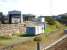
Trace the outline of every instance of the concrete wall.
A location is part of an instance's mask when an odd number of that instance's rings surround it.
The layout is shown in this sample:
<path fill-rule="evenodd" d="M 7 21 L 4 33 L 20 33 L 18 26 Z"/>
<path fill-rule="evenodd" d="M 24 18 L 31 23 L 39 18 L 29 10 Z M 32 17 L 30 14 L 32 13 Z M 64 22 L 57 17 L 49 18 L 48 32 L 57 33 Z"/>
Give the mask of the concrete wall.
<path fill-rule="evenodd" d="M 24 33 L 25 32 L 25 28 L 24 23 L 22 24 L 0 24 L 0 35 L 11 35 L 17 33 Z"/>

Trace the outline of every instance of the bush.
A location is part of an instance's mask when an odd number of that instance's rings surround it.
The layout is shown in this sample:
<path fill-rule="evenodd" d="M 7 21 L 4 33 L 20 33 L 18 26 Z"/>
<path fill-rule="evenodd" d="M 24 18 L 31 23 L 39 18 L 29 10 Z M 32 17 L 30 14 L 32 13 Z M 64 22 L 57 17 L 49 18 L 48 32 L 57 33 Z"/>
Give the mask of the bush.
<path fill-rule="evenodd" d="M 11 37 L 7 36 L 0 36 L 0 40 L 1 38 L 2 40 L 5 39 L 6 40 L 7 39 L 11 39 Z"/>
<path fill-rule="evenodd" d="M 48 18 L 47 16 L 45 20 L 49 23 L 48 24 L 52 25 L 56 24 L 55 19 L 54 19 L 50 16 L 48 16 Z"/>

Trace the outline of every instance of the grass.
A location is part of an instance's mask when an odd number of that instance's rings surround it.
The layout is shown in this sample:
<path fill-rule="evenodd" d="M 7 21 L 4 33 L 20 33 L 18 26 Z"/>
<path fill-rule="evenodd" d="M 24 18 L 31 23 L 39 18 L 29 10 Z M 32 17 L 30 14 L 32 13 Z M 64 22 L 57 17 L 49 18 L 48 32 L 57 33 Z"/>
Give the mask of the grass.
<path fill-rule="evenodd" d="M 2 45 L 6 46 L 14 44 L 25 41 L 30 39 L 30 37 L 23 37 L 13 36 L 12 38 L 8 39 L 3 39 L 5 38 L 0 39 L 0 45 Z"/>
<path fill-rule="evenodd" d="M 44 31 L 45 33 L 49 33 L 56 30 L 57 29 L 62 26 L 59 22 L 55 21 L 57 23 L 54 25 L 48 25 L 48 26 Z"/>
<path fill-rule="evenodd" d="M 12 37 L 12 39 L 8 40 L 0 40 L 0 43 L 3 43 L 3 45 L 7 45 L 12 44 L 19 43 L 19 41 L 22 42 L 20 41 L 26 40 L 28 40 L 24 42 L 17 45 L 13 48 L 11 49 L 16 50 L 36 50 L 36 42 L 32 40 L 34 39 L 29 40 L 31 41 L 28 41 L 31 37 L 30 38 L 26 37 Z M 47 37 L 45 37 L 45 34 L 38 35 L 42 37 L 42 41 L 40 42 L 42 46 L 43 44 L 45 48 L 47 46 L 50 44 L 55 41 L 62 36 L 62 33 L 57 34 L 59 33 L 57 32 L 56 34 L 56 32 L 53 34 L 51 34 Z M 61 29 L 60 33 L 62 31 Z M 56 36 L 57 36 L 57 37 L 56 38 Z"/>
<path fill-rule="evenodd" d="M 44 31 L 45 33 L 49 33 L 57 29 L 55 25 L 48 25 L 48 26 Z"/>
<path fill-rule="evenodd" d="M 52 30 L 51 28 L 47 28 L 46 30 L 45 28 L 45 33 L 49 33 L 53 31 Z"/>
<path fill-rule="evenodd" d="M 63 33 L 61 33 L 62 31 L 62 29 L 58 35 L 58 31 L 57 33 L 55 32 L 54 34 L 50 34 L 46 39 L 45 34 L 38 35 L 42 38 L 42 41 L 39 43 L 43 46 L 41 47 L 46 47 L 47 46 L 53 42 L 55 41 L 62 36 Z M 14 47 L 13 50 L 36 50 L 36 43 L 37 42 L 33 41 L 33 38 L 31 41 L 27 42 L 23 43 L 25 44 L 20 44 Z"/>
<path fill-rule="evenodd" d="M 9 39 L 4 39 L 3 37 L 3 40 L 0 36 L 0 45 L 2 45 L 6 46 L 11 45 L 17 43 L 23 42 L 24 41 L 28 41 L 28 40 L 33 38 L 29 37 L 22 37 L 24 36 L 20 37 L 14 36 L 13 37 Z M 35 44 L 35 42 L 33 41 L 29 41 L 31 42 L 27 42 L 21 45 L 20 43 L 17 47 L 16 45 L 16 49 L 15 47 L 14 50 L 19 50 L 20 47 L 20 50 L 23 50 L 21 49 L 26 50 L 35 50 L 35 46 L 34 48 Z M 59 37 L 60 36 L 57 32 L 55 35 L 51 35 L 50 37 L 45 37 L 45 34 L 42 35 L 42 40 L 43 38 L 42 42 L 44 45 L 44 42 L 47 46 L 48 43 L 50 43 L 51 39 L 52 41 L 55 36 L 55 38 Z M 46 32 L 44 33 L 49 33 L 56 30 L 57 29 L 59 28 L 55 26 L 58 25 L 58 26 L 62 25 L 57 22 L 57 24 L 55 25 L 48 25 L 47 29 L 43 30 Z M 58 37 L 56 37 L 56 36 L 57 36 Z M 55 39 L 54 38 L 54 40 L 55 40 Z M 49 41 L 49 42 L 48 42 L 48 41 Z"/>
<path fill-rule="evenodd" d="M 13 37 L 10 39 L 5 39 L 0 37 L 0 44 L 3 45 L 7 45 L 12 44 L 12 42 L 16 40 L 16 39 L 17 38 Z"/>
<path fill-rule="evenodd" d="M 0 36 L 0 40 L 7 40 L 11 39 L 11 37 Z"/>
<path fill-rule="evenodd" d="M 67 29 L 67 26 L 65 26 L 65 29 Z"/>

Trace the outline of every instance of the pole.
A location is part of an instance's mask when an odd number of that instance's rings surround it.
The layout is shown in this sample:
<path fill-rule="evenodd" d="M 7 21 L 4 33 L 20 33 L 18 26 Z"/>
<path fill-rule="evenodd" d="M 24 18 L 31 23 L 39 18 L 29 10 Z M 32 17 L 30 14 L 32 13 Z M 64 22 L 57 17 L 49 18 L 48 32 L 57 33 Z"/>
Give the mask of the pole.
<path fill-rule="evenodd" d="M 41 43 L 37 42 L 37 50 L 40 50 L 40 44 Z"/>

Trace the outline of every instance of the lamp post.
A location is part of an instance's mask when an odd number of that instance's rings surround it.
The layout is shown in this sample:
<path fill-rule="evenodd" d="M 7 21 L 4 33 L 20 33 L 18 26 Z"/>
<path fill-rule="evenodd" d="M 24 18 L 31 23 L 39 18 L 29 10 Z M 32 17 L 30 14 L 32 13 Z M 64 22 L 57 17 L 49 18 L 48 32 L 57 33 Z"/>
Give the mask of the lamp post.
<path fill-rule="evenodd" d="M 38 36 L 39 37 L 35 37 L 34 40 L 35 41 L 37 42 L 37 50 L 40 50 L 40 42 L 42 39 L 42 38 Z"/>

